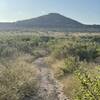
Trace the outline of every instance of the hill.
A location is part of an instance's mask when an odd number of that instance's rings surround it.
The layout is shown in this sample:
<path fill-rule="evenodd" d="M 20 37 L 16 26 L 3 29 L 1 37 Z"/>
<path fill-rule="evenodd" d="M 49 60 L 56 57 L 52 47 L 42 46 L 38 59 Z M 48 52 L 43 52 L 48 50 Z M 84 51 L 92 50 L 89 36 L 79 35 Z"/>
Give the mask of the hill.
<path fill-rule="evenodd" d="M 91 32 L 100 32 L 100 25 L 86 25 L 70 18 L 68 18 L 60 14 L 56 13 L 49 13 L 49 14 L 34 18 L 25 20 L 18 21 L 11 23 L 0 23 L 0 30 L 13 29 L 21 29 L 26 28 L 24 29 L 31 28 L 42 28 L 44 29 L 58 31 L 56 30 L 61 31 L 77 32 L 88 32 L 86 31 Z"/>
<path fill-rule="evenodd" d="M 84 25 L 76 21 L 69 18 L 65 17 L 64 16 L 57 13 L 50 13 L 50 14 L 42 16 L 35 18 L 34 18 L 27 20 L 20 21 L 16 22 L 17 27 L 18 26 L 31 27 L 54 27 L 52 28 L 56 27 L 54 28 L 59 27 L 75 27 L 79 26 L 77 27 Z"/>

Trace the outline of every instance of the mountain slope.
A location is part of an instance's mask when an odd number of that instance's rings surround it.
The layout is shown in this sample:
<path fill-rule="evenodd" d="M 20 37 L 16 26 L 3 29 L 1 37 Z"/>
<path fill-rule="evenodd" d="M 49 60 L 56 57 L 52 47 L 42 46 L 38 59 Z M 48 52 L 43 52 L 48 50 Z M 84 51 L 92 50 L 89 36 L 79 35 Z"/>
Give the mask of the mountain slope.
<path fill-rule="evenodd" d="M 25 30 L 32 28 L 30 29 L 36 28 L 34 29 L 38 29 L 42 28 L 43 30 L 47 30 L 48 32 L 48 30 L 52 31 L 50 30 L 59 31 L 74 32 L 100 32 L 100 25 L 86 25 L 79 22 L 70 18 L 68 18 L 60 14 L 56 13 L 50 13 L 47 15 L 45 15 L 35 18 L 24 20 L 19 21 L 11 23 L 0 23 L 0 30 L 9 30 L 7 29 L 11 30 L 20 29 L 24 29 L 22 28 L 27 29 Z"/>
<path fill-rule="evenodd" d="M 57 13 L 51 13 L 47 15 L 46 15 L 31 19 L 27 20 L 20 21 L 16 22 L 17 27 L 18 26 L 33 27 L 76 27 L 79 26 L 77 27 L 84 25 L 76 21 L 69 18 L 63 16 Z"/>

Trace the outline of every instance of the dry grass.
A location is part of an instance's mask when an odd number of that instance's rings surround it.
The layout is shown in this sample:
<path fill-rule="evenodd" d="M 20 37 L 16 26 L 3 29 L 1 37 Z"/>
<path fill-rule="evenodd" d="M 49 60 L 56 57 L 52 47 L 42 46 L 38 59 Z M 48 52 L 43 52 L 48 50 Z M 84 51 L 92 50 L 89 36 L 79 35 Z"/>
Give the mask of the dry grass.
<path fill-rule="evenodd" d="M 3 67 L 2 69 L 1 67 L 0 76 L 0 100 L 23 100 L 26 96 L 30 96 L 30 97 L 34 95 L 35 95 L 36 91 L 36 83 L 35 79 L 36 75 L 36 70 L 32 64 L 27 62 L 23 59 L 20 57 L 18 58 L 11 63 L 10 63 L 8 67 L 6 67 L 2 65 Z"/>
<path fill-rule="evenodd" d="M 74 91 L 76 88 L 77 90 L 80 84 L 79 80 L 76 78 L 77 77 L 72 74 L 70 74 L 64 75 L 63 71 L 60 69 L 62 68 L 66 65 L 64 65 L 64 60 L 58 60 L 51 58 L 53 57 L 48 57 L 47 59 L 46 57 L 46 62 L 50 65 L 54 72 L 56 78 L 62 83 L 64 88 L 63 87 L 65 95 L 71 99 L 69 100 L 73 100 L 74 95 L 75 96 Z"/>
<path fill-rule="evenodd" d="M 56 78 L 57 78 L 63 75 L 63 71 L 61 69 L 64 65 L 63 66 L 64 62 L 63 60 L 60 61 L 56 59 L 54 59 L 51 57 L 46 57 L 46 59 L 45 60 L 52 69 Z"/>
<path fill-rule="evenodd" d="M 75 90 L 79 88 L 80 84 L 79 80 L 73 75 L 69 75 L 67 76 L 66 76 L 60 79 L 60 80 L 64 87 L 64 92 L 67 96 L 68 98 L 69 96 L 70 100 L 74 100 L 75 94 Z"/>

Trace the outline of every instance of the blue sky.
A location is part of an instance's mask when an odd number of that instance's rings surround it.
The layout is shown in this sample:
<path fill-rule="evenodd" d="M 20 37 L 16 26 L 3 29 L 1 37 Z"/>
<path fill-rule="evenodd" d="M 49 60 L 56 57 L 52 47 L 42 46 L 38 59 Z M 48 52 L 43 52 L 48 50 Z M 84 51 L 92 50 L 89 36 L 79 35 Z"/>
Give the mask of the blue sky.
<path fill-rule="evenodd" d="M 54 12 L 59 13 L 76 20 L 86 24 L 100 24 L 100 0 L 0 0 L 0 22 L 6 22 L 10 21 L 9 22 L 25 19 L 36 17 L 42 15 L 49 13 L 53 13 Z"/>

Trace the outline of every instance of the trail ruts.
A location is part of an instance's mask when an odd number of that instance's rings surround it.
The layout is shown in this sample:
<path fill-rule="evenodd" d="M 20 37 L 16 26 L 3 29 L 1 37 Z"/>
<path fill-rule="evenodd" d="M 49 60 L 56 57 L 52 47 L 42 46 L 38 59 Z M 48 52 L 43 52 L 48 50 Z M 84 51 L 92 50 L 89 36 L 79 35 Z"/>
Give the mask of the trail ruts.
<path fill-rule="evenodd" d="M 38 95 L 38 99 L 35 100 L 70 100 L 64 95 L 62 86 L 54 77 L 54 75 L 52 71 L 46 63 L 45 64 L 44 58 L 39 58 L 33 63 L 35 64 L 37 69 L 38 69 L 38 76 L 39 86 Z"/>

